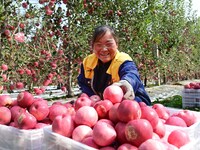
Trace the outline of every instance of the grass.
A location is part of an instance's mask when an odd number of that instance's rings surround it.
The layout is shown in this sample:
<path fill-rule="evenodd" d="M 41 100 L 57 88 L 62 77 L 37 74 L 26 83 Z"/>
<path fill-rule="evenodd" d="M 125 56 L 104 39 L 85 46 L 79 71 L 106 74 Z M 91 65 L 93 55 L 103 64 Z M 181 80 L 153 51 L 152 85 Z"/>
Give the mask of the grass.
<path fill-rule="evenodd" d="M 174 108 L 183 109 L 183 108 L 182 107 L 182 96 L 178 95 L 174 95 L 176 96 L 169 97 L 163 100 L 158 100 L 158 99 L 153 102 L 152 105 L 156 103 L 158 103 L 162 104 L 167 107 L 170 107 Z M 187 109 L 195 111 L 200 111 L 200 107 L 188 107 L 184 108 L 185 109 Z"/>

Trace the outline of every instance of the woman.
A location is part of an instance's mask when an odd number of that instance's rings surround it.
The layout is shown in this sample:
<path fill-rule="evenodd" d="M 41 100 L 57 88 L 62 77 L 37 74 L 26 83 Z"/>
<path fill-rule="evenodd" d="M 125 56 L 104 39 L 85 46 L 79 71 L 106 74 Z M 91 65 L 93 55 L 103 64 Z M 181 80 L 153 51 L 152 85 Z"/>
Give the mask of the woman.
<path fill-rule="evenodd" d="M 119 52 L 118 47 L 118 39 L 113 29 L 110 26 L 104 25 L 96 28 L 93 35 L 91 46 L 94 52 L 85 58 L 84 58 L 83 62 L 81 66 L 81 71 L 78 77 L 78 83 L 82 92 L 88 94 L 89 96 L 94 95 L 99 95 L 102 99 L 102 95 L 105 88 L 110 85 L 113 84 L 117 85 L 121 87 L 125 93 L 124 94 L 124 99 L 133 99 L 139 102 L 144 102 L 148 105 L 151 105 L 151 101 L 146 91 L 142 82 L 141 82 L 137 68 L 131 57 L 127 54 L 123 52 Z"/>

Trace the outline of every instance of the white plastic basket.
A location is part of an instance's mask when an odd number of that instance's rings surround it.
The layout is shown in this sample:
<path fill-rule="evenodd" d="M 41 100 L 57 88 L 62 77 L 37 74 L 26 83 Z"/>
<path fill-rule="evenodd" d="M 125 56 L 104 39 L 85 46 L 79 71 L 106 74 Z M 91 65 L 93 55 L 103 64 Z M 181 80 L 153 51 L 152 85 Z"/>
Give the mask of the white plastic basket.
<path fill-rule="evenodd" d="M 43 139 L 44 139 L 43 129 L 25 130 L 18 129 L 11 126 L 1 125 L 0 126 L 0 150 L 41 150 L 42 148 Z"/>
<path fill-rule="evenodd" d="M 70 138 L 66 137 L 63 136 L 54 132 L 52 132 L 52 126 L 48 127 L 44 127 L 44 140 L 42 148 L 44 150 L 96 150 L 96 149 L 89 146 L 76 141 Z"/>
<path fill-rule="evenodd" d="M 44 140 L 42 148 L 44 150 L 97 150 L 93 148 L 79 142 L 73 140 L 73 139 L 65 137 L 59 134 L 52 132 L 52 126 L 47 126 L 49 127 L 44 127 Z M 166 128 L 167 132 L 165 137 L 166 139 L 170 132 L 176 129 L 180 129 L 186 131 L 186 133 L 188 133 L 191 140 L 191 142 L 184 146 L 179 149 L 182 150 L 200 150 L 200 121 L 198 121 L 193 125 L 189 127 L 180 127 L 176 126 L 166 125 Z M 169 108 L 168 106 L 167 108 L 171 114 L 175 113 L 181 110 L 182 109 Z M 200 112 L 195 112 L 194 110 L 194 113 L 197 119 L 200 120 L 200 116 Z"/>
<path fill-rule="evenodd" d="M 182 106 L 183 108 L 190 107 L 200 107 L 200 89 L 183 89 L 182 94 Z"/>
<path fill-rule="evenodd" d="M 174 130 L 179 129 L 185 131 L 189 136 L 191 141 L 188 144 L 181 147 L 180 150 L 200 150 L 200 112 L 193 111 L 194 114 L 198 121 L 194 124 L 189 127 L 184 127 L 169 125 L 165 125 L 166 127 L 166 132 L 167 130 L 165 137 L 163 138 L 167 138 L 170 133 Z M 167 108 L 172 116 L 173 113 L 175 113 L 182 110 L 183 109 L 179 109 L 171 108 L 167 107 Z"/>

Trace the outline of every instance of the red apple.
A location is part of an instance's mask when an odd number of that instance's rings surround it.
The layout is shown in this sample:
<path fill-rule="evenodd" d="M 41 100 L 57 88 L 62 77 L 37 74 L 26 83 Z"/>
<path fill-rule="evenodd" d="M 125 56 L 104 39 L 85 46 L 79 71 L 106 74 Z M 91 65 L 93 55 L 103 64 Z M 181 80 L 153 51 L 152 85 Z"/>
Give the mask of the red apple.
<path fill-rule="evenodd" d="M 134 119 L 136 120 L 132 120 L 127 123 L 125 127 L 125 134 L 126 138 L 129 143 L 134 145 L 135 146 L 139 147 L 141 144 L 147 140 L 152 138 L 153 136 L 153 129 L 149 121 L 145 119 Z"/>
<path fill-rule="evenodd" d="M 49 117 L 52 122 L 55 118 L 55 117 L 60 115 L 61 116 L 67 113 L 67 108 L 65 106 L 58 104 L 53 104 L 55 105 L 51 105 L 49 108 Z"/>
<path fill-rule="evenodd" d="M 99 149 L 99 147 L 94 141 L 92 137 L 93 136 L 89 136 L 89 137 L 84 138 L 81 143 L 82 143 L 89 146 L 94 148 Z"/>
<path fill-rule="evenodd" d="M 102 147 L 98 150 L 116 150 L 114 147 L 110 146 L 104 146 L 106 147 Z"/>
<path fill-rule="evenodd" d="M 18 105 L 17 100 L 18 99 L 14 99 L 12 102 L 11 107 L 16 106 Z"/>
<path fill-rule="evenodd" d="M 94 125 L 93 129 L 93 133 L 92 136 L 95 143 L 100 146 L 108 146 L 114 142 L 116 140 L 117 134 L 114 128 L 114 127 L 107 123 L 102 121 L 99 122 L 98 122 Z"/>
<path fill-rule="evenodd" d="M 34 88 L 34 91 L 36 95 L 39 95 L 43 93 L 41 89 L 39 88 Z"/>
<path fill-rule="evenodd" d="M 183 119 L 188 127 L 194 124 L 194 122 L 195 124 L 197 120 L 195 115 L 193 111 L 187 110 L 181 110 L 176 113 L 171 116 L 177 116 Z"/>
<path fill-rule="evenodd" d="M 10 84 L 9 87 L 9 88 L 12 92 L 15 88 L 15 85 L 14 84 Z"/>
<path fill-rule="evenodd" d="M 109 118 L 113 123 L 117 123 L 119 120 L 116 114 L 117 114 L 117 110 L 119 105 L 121 104 L 119 103 L 115 103 L 110 109 L 108 113 Z"/>
<path fill-rule="evenodd" d="M 4 71 L 8 70 L 8 66 L 6 64 L 2 64 L 1 67 L 2 70 Z"/>
<path fill-rule="evenodd" d="M 11 114 L 11 120 L 14 121 L 14 118 L 18 115 L 26 111 L 25 108 L 19 107 L 21 106 L 15 105 L 17 106 L 14 106 L 10 108 Z"/>
<path fill-rule="evenodd" d="M 149 139 L 145 141 L 138 147 L 138 150 L 168 150 L 166 145 L 162 142 L 160 140 L 154 139 Z"/>
<path fill-rule="evenodd" d="M 168 142 L 169 143 L 177 147 L 178 148 L 179 148 L 185 145 L 190 142 L 190 139 L 188 134 L 182 130 L 176 129 L 177 130 L 173 130 L 169 135 L 167 140 Z"/>
<path fill-rule="evenodd" d="M 74 116 L 76 112 L 74 107 L 68 107 L 67 110 L 67 114 L 71 114 L 70 115 Z"/>
<path fill-rule="evenodd" d="M 149 106 L 144 102 L 139 102 L 140 107 L 144 107 Z"/>
<path fill-rule="evenodd" d="M 32 94 L 31 93 L 27 91 L 22 91 L 24 92 L 19 93 L 17 97 L 17 101 L 18 105 L 24 108 L 26 108 L 30 107 L 33 102 L 34 102 L 34 98 Z"/>
<path fill-rule="evenodd" d="M 50 125 L 52 124 L 52 122 L 47 116 L 45 119 L 40 121 L 40 123 L 42 123 Z"/>
<path fill-rule="evenodd" d="M 100 96 L 98 95 L 93 95 L 89 97 L 94 103 L 101 100 Z"/>
<path fill-rule="evenodd" d="M 73 101 L 69 101 L 63 104 L 66 108 L 69 108 L 73 107 L 73 103 L 72 105 Z"/>
<path fill-rule="evenodd" d="M 74 131 L 75 126 L 72 116 L 68 114 L 64 114 L 66 115 L 60 115 L 55 117 L 54 121 L 52 123 L 52 131 L 59 134 L 67 137 L 71 137 L 72 135 L 73 129 Z"/>
<path fill-rule="evenodd" d="M 81 93 L 79 97 L 88 97 L 89 99 L 89 96 L 85 93 Z"/>
<path fill-rule="evenodd" d="M 16 124 L 13 122 L 15 121 L 11 122 L 7 125 L 9 126 L 13 126 L 12 127 L 18 128 Z"/>
<path fill-rule="evenodd" d="M 128 143 L 123 143 L 125 144 L 120 145 L 117 150 L 138 150 L 138 148 L 137 147 L 132 145 Z"/>
<path fill-rule="evenodd" d="M 72 139 L 79 142 L 82 142 L 83 139 L 89 137 L 90 135 L 91 137 L 93 132 L 92 128 L 86 125 L 79 125 L 76 127 L 75 128 L 72 133 Z"/>
<path fill-rule="evenodd" d="M 127 122 L 131 120 L 138 119 L 142 118 L 141 117 L 141 109 L 137 101 L 131 100 L 123 100 L 120 104 L 117 109 L 117 114 L 116 114 L 119 120 L 123 122 Z"/>
<path fill-rule="evenodd" d="M 89 106 L 83 106 L 77 110 L 75 115 L 74 120 L 77 125 L 89 125 L 87 126 L 92 127 L 97 123 L 98 119 L 98 115 L 96 111 L 93 107 Z"/>
<path fill-rule="evenodd" d="M 101 122 L 105 122 L 109 124 L 114 127 L 115 125 L 111 120 L 107 119 L 99 119 L 98 122 L 103 121 Z"/>
<path fill-rule="evenodd" d="M 196 85 L 195 84 L 193 88 L 196 89 L 200 89 L 200 86 L 197 82 Z"/>
<path fill-rule="evenodd" d="M 0 109 L 0 124 L 6 125 L 10 123 L 11 119 L 11 113 L 9 109 L 7 107 L 1 106 Z"/>
<path fill-rule="evenodd" d="M 34 98 L 34 103 L 36 101 L 40 101 L 46 103 L 48 106 L 48 101 L 40 97 L 36 98 Z"/>
<path fill-rule="evenodd" d="M 10 107 L 12 105 L 12 101 L 13 101 L 11 97 L 8 95 L 0 95 L 0 106 Z"/>
<path fill-rule="evenodd" d="M 126 123 L 121 122 L 117 122 L 117 124 L 115 126 L 115 130 L 117 134 L 117 141 L 121 144 L 128 143 L 128 142 L 125 135 L 125 129 Z"/>
<path fill-rule="evenodd" d="M 36 100 L 38 101 L 34 101 L 31 106 L 30 105 L 29 112 L 38 120 L 36 121 L 40 121 L 44 119 L 48 116 L 49 112 L 49 107 L 47 103 L 43 100 Z"/>
<path fill-rule="evenodd" d="M 165 106 L 161 104 L 155 103 L 157 104 L 155 104 L 151 107 L 156 110 L 154 111 L 158 112 L 157 113 L 159 117 L 160 118 L 166 120 L 168 119 L 170 115 Z"/>
<path fill-rule="evenodd" d="M 67 90 L 68 89 L 64 86 L 62 86 L 61 89 L 63 92 L 66 92 Z"/>
<path fill-rule="evenodd" d="M 51 104 L 53 105 L 58 104 L 58 105 L 62 105 L 64 104 L 60 101 L 55 101 Z"/>
<path fill-rule="evenodd" d="M 45 127 L 49 125 L 49 124 L 38 122 L 37 124 L 36 122 L 35 129 L 40 129 Z"/>
<path fill-rule="evenodd" d="M 78 98 L 77 99 L 75 102 L 74 107 L 75 105 L 75 110 L 77 110 L 83 106 L 91 106 L 92 104 L 92 100 L 89 98 L 85 96 L 82 96 Z"/>
<path fill-rule="evenodd" d="M 184 85 L 185 90 L 186 89 L 190 89 L 191 88 L 190 84 L 185 84 L 187 85 Z"/>
<path fill-rule="evenodd" d="M 106 99 L 109 100 L 114 104 L 122 101 L 124 94 L 123 95 L 123 91 L 119 86 L 113 85 L 109 85 L 111 86 L 106 87 L 103 93 L 103 99 L 106 100 Z"/>
<path fill-rule="evenodd" d="M 24 87 L 24 83 L 20 82 L 17 82 L 16 84 L 16 88 L 19 89 L 25 88 Z"/>
<path fill-rule="evenodd" d="M 166 127 L 162 120 L 160 119 L 159 118 L 157 125 L 154 127 L 153 128 L 154 133 L 155 133 L 161 138 L 163 138 L 165 136 L 166 132 Z"/>
<path fill-rule="evenodd" d="M 142 113 L 141 118 L 141 119 L 145 119 L 148 120 L 151 124 L 154 129 L 157 125 L 160 118 L 159 117 L 156 111 L 151 107 L 147 106 L 145 107 L 141 107 L 141 113 L 142 111 L 141 115 Z"/>
<path fill-rule="evenodd" d="M 189 83 L 190 89 L 193 89 L 196 85 L 198 83 L 194 82 L 191 82 Z"/>
<path fill-rule="evenodd" d="M 19 129 L 34 129 L 36 125 L 37 121 L 35 117 L 27 111 L 27 112 L 22 113 L 16 116 L 14 120 L 15 123 Z"/>
<path fill-rule="evenodd" d="M 93 108 L 94 107 L 98 114 L 98 117 L 101 118 L 108 118 L 108 113 L 111 108 L 113 105 L 113 103 L 109 100 L 101 100 L 103 101 L 98 101 L 94 104 Z"/>
<path fill-rule="evenodd" d="M 179 126 L 183 127 L 187 127 L 187 126 L 184 120 L 181 118 L 177 116 L 171 116 L 166 120 L 165 124 L 170 125 Z"/>

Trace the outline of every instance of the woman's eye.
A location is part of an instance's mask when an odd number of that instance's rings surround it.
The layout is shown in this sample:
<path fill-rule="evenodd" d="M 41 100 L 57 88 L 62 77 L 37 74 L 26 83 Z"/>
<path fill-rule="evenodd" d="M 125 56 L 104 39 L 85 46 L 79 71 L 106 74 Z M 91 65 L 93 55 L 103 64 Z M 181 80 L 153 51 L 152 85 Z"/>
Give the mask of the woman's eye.
<path fill-rule="evenodd" d="M 107 46 L 105 47 L 112 47 L 113 43 L 109 43 L 105 45 Z"/>
<path fill-rule="evenodd" d="M 99 44 L 95 44 L 96 47 L 101 47 L 103 45 Z"/>

